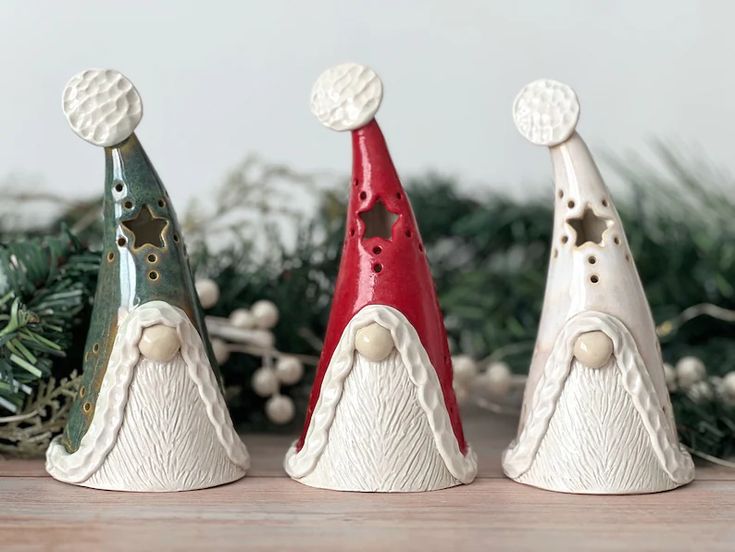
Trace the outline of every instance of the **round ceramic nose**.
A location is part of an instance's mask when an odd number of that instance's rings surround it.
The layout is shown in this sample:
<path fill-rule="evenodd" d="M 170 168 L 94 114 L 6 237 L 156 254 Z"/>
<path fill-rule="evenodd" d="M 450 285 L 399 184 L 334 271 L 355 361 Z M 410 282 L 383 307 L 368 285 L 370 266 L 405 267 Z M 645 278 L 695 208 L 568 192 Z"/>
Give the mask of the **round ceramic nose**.
<path fill-rule="evenodd" d="M 355 347 L 357 351 L 370 361 L 375 362 L 381 361 L 387 357 L 393 349 L 394 345 L 390 331 L 377 323 L 373 323 L 357 331 L 355 341 Z"/>
<path fill-rule="evenodd" d="M 163 362 L 168 362 L 175 356 L 180 347 L 180 342 L 175 328 L 166 325 L 158 324 L 144 329 L 138 346 L 141 353 L 147 358 L 154 361 Z"/>
<path fill-rule="evenodd" d="M 585 366 L 595 369 L 603 367 L 607 363 L 611 356 L 613 351 L 613 344 L 610 338 L 604 332 L 598 331 L 594 331 L 581 334 L 577 339 L 574 345 L 574 357 Z"/>

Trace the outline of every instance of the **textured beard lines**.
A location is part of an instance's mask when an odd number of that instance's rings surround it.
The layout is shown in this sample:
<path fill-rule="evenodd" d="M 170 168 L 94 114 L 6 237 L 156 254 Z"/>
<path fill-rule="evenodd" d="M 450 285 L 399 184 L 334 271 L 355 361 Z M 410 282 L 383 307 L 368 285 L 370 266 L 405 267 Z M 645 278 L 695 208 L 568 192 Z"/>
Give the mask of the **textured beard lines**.
<path fill-rule="evenodd" d="M 196 386 L 187 373 L 187 367 L 181 356 L 167 363 L 161 363 L 142 358 L 137 364 L 117 441 L 100 468 L 89 480 L 89 485 L 101 488 L 151 491 L 170 491 L 204 487 L 239 478 L 242 474 L 241 469 L 232 463 L 218 440 Z"/>
<path fill-rule="evenodd" d="M 315 469 L 305 477 L 305 481 L 322 482 L 330 488 L 348 490 L 373 491 L 420 491 L 443 488 L 460 484 L 449 472 L 435 445 L 434 437 L 426 416 L 418 401 L 416 387 L 411 381 L 399 353 L 394 350 L 389 357 L 380 362 L 370 362 L 356 352 L 354 356 L 352 370 L 347 378 L 329 435 L 329 441 Z"/>
<path fill-rule="evenodd" d="M 601 493 L 628 493 L 670 488 L 675 486 L 659 463 L 653 451 L 650 438 L 630 397 L 623 387 L 620 374 L 613 360 L 602 369 L 590 369 L 574 361 L 546 433 L 530 469 L 520 478 L 521 482 L 561 491 Z"/>

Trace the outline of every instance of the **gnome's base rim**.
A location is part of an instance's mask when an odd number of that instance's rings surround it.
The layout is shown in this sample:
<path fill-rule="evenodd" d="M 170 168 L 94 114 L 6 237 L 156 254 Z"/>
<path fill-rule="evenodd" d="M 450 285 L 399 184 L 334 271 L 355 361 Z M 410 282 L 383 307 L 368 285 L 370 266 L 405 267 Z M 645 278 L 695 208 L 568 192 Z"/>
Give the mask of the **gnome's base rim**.
<path fill-rule="evenodd" d="M 221 481 L 208 483 L 203 485 L 199 485 L 190 487 L 170 488 L 123 488 L 112 485 L 108 486 L 100 485 L 92 485 L 85 482 L 77 483 L 71 483 L 58 480 L 61 483 L 69 484 L 97 491 L 112 492 L 147 493 L 153 493 L 157 494 L 186 492 L 203 490 L 222 486 L 232 484 L 243 479 L 248 473 L 244 471 L 233 478 L 226 478 Z"/>
<path fill-rule="evenodd" d="M 341 488 L 336 486 L 322 485 L 317 485 L 300 479 L 290 478 L 294 481 L 310 488 L 319 489 L 338 492 L 366 494 L 412 494 L 441 491 L 464 485 L 465 484 L 459 481 L 452 484 L 424 489 L 369 489 Z"/>
<path fill-rule="evenodd" d="M 677 483 L 671 480 L 671 486 L 664 488 L 611 490 L 607 489 L 567 489 L 560 487 L 555 487 L 534 482 L 528 481 L 523 481 L 517 478 L 510 477 L 506 472 L 505 477 L 514 482 L 532 488 L 548 492 L 574 495 L 595 496 L 612 496 L 635 495 L 642 495 L 663 493 L 675 490 L 681 487 L 688 485 L 694 481 L 694 477 L 682 483 Z"/>

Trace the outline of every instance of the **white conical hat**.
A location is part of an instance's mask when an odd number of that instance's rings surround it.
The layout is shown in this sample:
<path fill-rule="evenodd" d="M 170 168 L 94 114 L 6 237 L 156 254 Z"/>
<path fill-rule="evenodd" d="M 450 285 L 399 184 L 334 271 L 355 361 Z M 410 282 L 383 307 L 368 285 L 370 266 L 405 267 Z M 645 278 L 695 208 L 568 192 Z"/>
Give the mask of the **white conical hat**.
<path fill-rule="evenodd" d="M 514 119 L 521 134 L 534 144 L 549 146 L 554 170 L 554 223 L 551 254 L 541 320 L 525 393 L 518 438 L 505 455 L 506 472 L 514 478 L 534 460 L 530 456 L 519 462 L 520 445 L 529 446 L 527 453 L 538 447 L 555 407 L 548 395 L 560 394 L 568 369 L 576 354 L 574 340 L 584 333 L 595 332 L 602 337 L 608 355 L 613 354 L 623 375 L 623 383 L 642 417 L 655 426 L 647 429 L 651 437 L 666 443 L 658 457 L 663 465 L 666 454 L 677 456 L 669 465 L 688 464 L 676 478 L 684 482 L 689 476 L 690 459 L 678 457 L 679 450 L 672 410 L 664 376 L 660 349 L 651 312 L 619 217 L 610 194 L 587 147 L 575 130 L 579 115 L 579 104 L 573 89 L 561 83 L 545 79 L 532 82 L 521 90 L 514 103 Z M 532 440 L 534 447 L 521 442 L 525 439 Z M 540 417 L 539 409 L 551 409 Z M 565 366 L 554 367 L 555 361 Z"/>

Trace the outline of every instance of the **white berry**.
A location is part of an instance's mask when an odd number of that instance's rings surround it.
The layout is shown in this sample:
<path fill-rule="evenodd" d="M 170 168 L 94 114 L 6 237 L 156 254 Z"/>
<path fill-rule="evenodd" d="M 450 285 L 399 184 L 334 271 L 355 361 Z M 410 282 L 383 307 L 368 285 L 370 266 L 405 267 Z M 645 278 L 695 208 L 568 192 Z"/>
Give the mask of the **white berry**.
<path fill-rule="evenodd" d="M 230 323 L 237 328 L 246 329 L 250 329 L 255 328 L 256 324 L 255 316 L 252 314 L 250 310 L 243 308 L 237 308 L 229 316 Z"/>
<path fill-rule="evenodd" d="M 459 404 L 465 404 L 469 398 L 470 394 L 470 390 L 466 386 L 455 381 L 453 385 L 453 388 L 456 399 Z"/>
<path fill-rule="evenodd" d="M 470 384 L 474 379 L 478 372 L 477 365 L 471 357 L 467 355 L 459 355 L 452 358 L 454 381 L 460 384 Z"/>
<path fill-rule="evenodd" d="M 725 397 L 731 401 L 735 402 L 735 371 L 731 371 L 722 378 L 721 388 L 723 393 Z"/>
<path fill-rule="evenodd" d="M 279 382 L 273 369 L 262 367 L 255 371 L 252 377 L 251 384 L 253 391 L 259 396 L 264 397 L 268 397 L 275 394 L 279 388 Z"/>
<path fill-rule="evenodd" d="M 676 371 L 673 366 L 667 363 L 664 363 L 663 366 L 665 382 L 669 391 L 675 391 L 677 388 L 677 378 Z"/>
<path fill-rule="evenodd" d="M 196 281 L 195 286 L 202 308 L 209 309 L 215 306 L 219 299 L 220 295 L 220 291 L 216 282 L 211 279 L 201 279 Z"/>
<path fill-rule="evenodd" d="M 706 375 L 706 369 L 704 364 L 699 358 L 691 356 L 681 358 L 676 366 L 676 370 L 679 384 L 681 388 L 688 389 L 694 384 L 704 379 Z"/>
<path fill-rule="evenodd" d="M 257 327 L 263 329 L 270 329 L 276 326 L 279 318 L 279 310 L 273 302 L 266 300 L 260 300 L 253 304 L 251 308 L 251 312 L 255 319 Z"/>
<path fill-rule="evenodd" d="M 706 381 L 696 381 L 687 390 L 687 395 L 695 402 L 705 402 L 713 398 L 713 390 L 710 384 Z"/>
<path fill-rule="evenodd" d="M 229 347 L 226 342 L 221 339 L 217 338 L 212 338 L 211 343 L 212 349 L 216 360 L 219 365 L 226 363 L 230 356 Z"/>
<path fill-rule="evenodd" d="M 502 362 L 495 362 L 490 365 L 485 373 L 482 377 L 482 384 L 487 391 L 494 397 L 503 397 L 507 395 L 510 390 L 512 383 L 512 372 L 506 363 Z"/>
<path fill-rule="evenodd" d="M 275 395 L 266 402 L 265 409 L 268 419 L 275 424 L 285 424 L 289 422 L 293 419 L 295 411 L 295 407 L 291 398 L 283 395 Z"/>
<path fill-rule="evenodd" d="M 277 377 L 283 385 L 294 385 L 300 381 L 304 372 L 302 363 L 298 358 L 291 356 L 283 356 L 277 360 L 275 369 Z"/>

